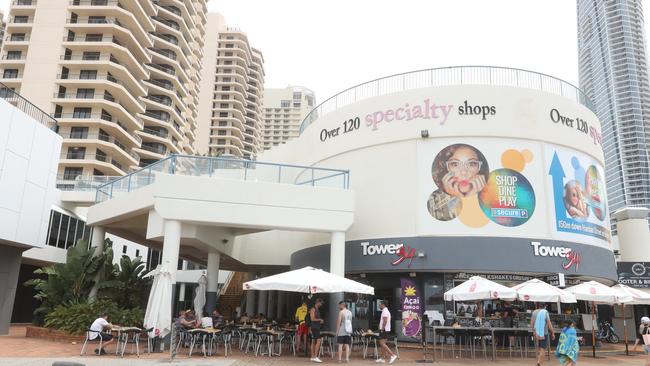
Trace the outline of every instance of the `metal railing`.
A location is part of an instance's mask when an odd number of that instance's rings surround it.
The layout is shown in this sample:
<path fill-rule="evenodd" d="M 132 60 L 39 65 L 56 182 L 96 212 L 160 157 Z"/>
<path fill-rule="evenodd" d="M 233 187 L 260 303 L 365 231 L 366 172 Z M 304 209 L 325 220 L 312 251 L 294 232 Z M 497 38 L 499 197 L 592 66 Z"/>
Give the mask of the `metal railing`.
<path fill-rule="evenodd" d="M 392 93 L 428 87 L 462 85 L 480 85 L 509 86 L 539 90 L 563 96 L 583 105 L 593 111 L 594 107 L 588 97 L 577 87 L 572 84 L 549 75 L 523 69 L 489 66 L 454 66 L 449 67 L 426 69 L 397 74 L 380 78 L 351 87 L 331 97 L 312 109 L 310 113 L 305 116 L 300 127 L 300 133 L 320 117 L 358 101 Z"/>
<path fill-rule="evenodd" d="M 179 155 L 173 154 L 166 158 L 101 186 L 97 188 L 96 202 L 102 202 L 154 183 L 158 174 L 165 174 L 197 176 L 245 181 L 257 181 L 273 183 L 325 187 L 331 187 L 345 189 L 349 189 L 349 171 L 334 169 L 262 162 L 232 158 Z"/>
<path fill-rule="evenodd" d="M 0 98 L 4 99 L 29 116 L 49 128 L 54 131 L 58 131 L 58 125 L 57 120 L 33 104 L 10 88 L 6 85 L 0 82 Z"/>
<path fill-rule="evenodd" d="M 66 191 L 96 191 L 98 187 L 116 179 L 118 179 L 122 176 L 87 176 L 81 175 L 74 177 L 70 177 L 63 175 L 58 175 L 56 184 L 58 189 Z"/>

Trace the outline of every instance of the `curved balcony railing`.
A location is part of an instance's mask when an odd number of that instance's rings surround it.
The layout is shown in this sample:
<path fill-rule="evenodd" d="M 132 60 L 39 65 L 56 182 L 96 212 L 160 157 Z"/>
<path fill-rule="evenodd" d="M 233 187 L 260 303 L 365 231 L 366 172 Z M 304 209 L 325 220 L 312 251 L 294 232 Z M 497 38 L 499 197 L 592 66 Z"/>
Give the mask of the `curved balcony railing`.
<path fill-rule="evenodd" d="M 222 157 L 209 157 L 182 155 L 173 154 L 146 167 L 100 186 L 97 189 L 96 202 L 102 202 L 127 193 L 154 183 L 159 174 L 199 176 L 207 178 L 215 178 L 273 183 L 325 187 L 344 189 L 349 189 L 349 171 L 334 169 L 262 162 Z"/>
<path fill-rule="evenodd" d="M 303 119 L 300 129 L 300 134 L 320 117 L 353 103 L 366 99 L 397 92 L 429 87 L 460 85 L 480 85 L 509 86 L 539 90 L 563 96 L 583 105 L 594 112 L 594 108 L 589 99 L 579 88 L 572 84 L 549 75 L 522 69 L 488 66 L 455 66 L 449 67 L 426 69 L 397 74 L 377 79 L 351 87 L 329 98 L 317 106 Z"/>

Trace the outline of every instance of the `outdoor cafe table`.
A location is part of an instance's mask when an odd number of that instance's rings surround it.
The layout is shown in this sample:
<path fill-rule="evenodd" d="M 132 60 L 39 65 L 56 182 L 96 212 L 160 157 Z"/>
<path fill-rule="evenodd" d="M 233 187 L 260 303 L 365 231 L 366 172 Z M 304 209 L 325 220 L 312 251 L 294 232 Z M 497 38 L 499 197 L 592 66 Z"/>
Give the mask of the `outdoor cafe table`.
<path fill-rule="evenodd" d="M 437 342 L 437 333 L 440 331 L 445 331 L 453 333 L 462 332 L 466 333 L 471 337 L 479 337 L 483 339 L 485 336 L 490 335 L 492 340 L 491 353 L 491 358 L 493 362 L 496 358 L 496 354 L 495 333 L 498 332 L 513 332 L 512 333 L 524 331 L 530 331 L 526 328 L 501 328 L 479 327 L 462 327 L 440 326 L 429 327 L 433 332 L 433 339 L 434 343 L 433 352 L 433 360 L 436 361 L 436 351 L 435 346 Z M 472 339 L 470 343 L 470 348 L 473 355 L 474 353 L 474 343 Z M 486 345 L 484 341 L 482 342 L 484 355 L 486 352 Z"/>
<path fill-rule="evenodd" d="M 115 326 L 115 325 L 110 328 L 111 333 L 117 333 L 117 339 L 116 350 L 115 354 L 118 355 L 120 354 L 120 348 L 122 348 L 122 356 L 128 342 L 129 336 L 136 332 L 138 335 L 142 332 L 142 329 L 137 327 L 129 327 Z"/>
<path fill-rule="evenodd" d="M 525 337 L 532 336 L 532 328 L 503 328 L 481 327 L 462 327 L 440 326 L 432 326 L 428 329 L 432 329 L 433 333 L 433 360 L 436 361 L 436 351 L 435 346 L 437 342 L 436 336 L 439 331 L 445 331 L 453 333 L 455 338 L 457 332 L 465 332 L 471 337 L 475 336 L 482 337 L 489 334 L 491 337 L 491 349 L 492 353 L 491 357 L 492 361 L 496 361 L 496 333 L 504 333 L 508 335 L 520 336 L 524 335 Z M 528 343 L 527 341 L 521 346 L 525 347 L 524 355 L 528 355 Z M 591 334 L 591 332 L 582 330 L 577 330 L 578 335 L 585 334 Z M 561 329 L 554 329 L 554 334 L 558 335 L 562 332 Z M 473 340 L 470 346 L 473 354 L 474 350 Z M 550 342 L 546 347 L 550 350 Z M 547 357 L 550 357 L 550 352 L 547 352 Z M 484 353 L 485 351 L 485 344 L 483 343 Z"/>

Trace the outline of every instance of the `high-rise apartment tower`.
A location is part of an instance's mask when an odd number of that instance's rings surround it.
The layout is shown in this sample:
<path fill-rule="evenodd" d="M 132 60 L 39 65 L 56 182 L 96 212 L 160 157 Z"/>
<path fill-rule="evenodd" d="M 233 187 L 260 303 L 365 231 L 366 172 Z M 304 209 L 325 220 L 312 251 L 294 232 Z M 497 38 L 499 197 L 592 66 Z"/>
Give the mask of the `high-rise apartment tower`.
<path fill-rule="evenodd" d="M 602 125 L 602 138 L 606 167 L 606 180 L 610 212 L 626 207 L 650 207 L 650 165 L 648 153 L 650 138 L 650 93 L 645 46 L 642 0 L 578 0 L 577 4 L 580 87 L 592 101 Z"/>
<path fill-rule="evenodd" d="M 197 149 L 200 154 L 230 156 L 252 159 L 262 148 L 262 112 L 264 81 L 263 57 L 261 52 L 250 46 L 247 35 L 239 29 L 227 26 L 223 17 L 217 13 L 210 13 L 206 33 L 204 67 L 202 71 L 201 94 L 199 108 L 199 128 L 197 132 Z"/>
<path fill-rule="evenodd" d="M 299 130 L 303 119 L 313 108 L 315 104 L 315 97 L 314 92 L 306 88 L 299 86 L 288 86 L 285 88 L 268 88 L 264 90 L 264 124 L 262 133 L 263 141 L 263 149 L 269 149 L 301 135 Z"/>
<path fill-rule="evenodd" d="M 196 124 L 200 75 L 207 9 L 205 0 L 15 0 L 11 5 L 0 63 L 1 81 L 58 119 L 63 142 L 59 174 L 64 181 L 70 181 L 81 175 L 97 175 L 118 176 L 158 160 L 171 153 L 193 154 Z"/>

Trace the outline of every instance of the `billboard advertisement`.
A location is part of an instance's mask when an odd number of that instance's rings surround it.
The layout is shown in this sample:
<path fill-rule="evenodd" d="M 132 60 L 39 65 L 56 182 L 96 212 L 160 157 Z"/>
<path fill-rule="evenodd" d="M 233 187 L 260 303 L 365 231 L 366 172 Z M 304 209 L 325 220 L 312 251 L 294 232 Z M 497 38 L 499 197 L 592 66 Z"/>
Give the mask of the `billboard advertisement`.
<path fill-rule="evenodd" d="M 609 218 L 603 178 L 604 172 L 601 164 L 586 154 L 570 149 L 535 141 L 475 137 L 467 138 L 424 140 L 418 144 L 419 205 L 418 210 L 418 232 L 422 235 L 486 235 L 550 239 L 595 245 L 608 248 L 611 237 L 609 230 Z"/>
<path fill-rule="evenodd" d="M 401 294 L 400 298 L 401 302 L 402 320 L 402 335 L 409 337 L 419 337 L 421 331 L 422 307 L 422 303 L 418 288 L 414 280 L 409 278 L 400 278 L 401 288 Z"/>

